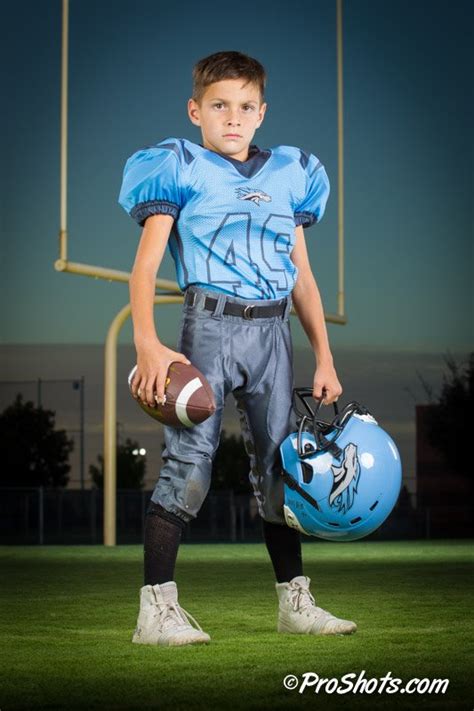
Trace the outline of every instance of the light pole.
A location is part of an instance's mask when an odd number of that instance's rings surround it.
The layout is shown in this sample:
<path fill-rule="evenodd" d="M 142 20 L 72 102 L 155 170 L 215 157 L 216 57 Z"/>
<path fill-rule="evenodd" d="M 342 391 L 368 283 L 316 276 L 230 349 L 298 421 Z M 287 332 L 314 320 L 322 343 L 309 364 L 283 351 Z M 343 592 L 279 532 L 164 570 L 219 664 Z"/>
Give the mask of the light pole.
<path fill-rule="evenodd" d="M 82 375 L 79 381 L 73 381 L 73 390 L 80 390 L 80 473 L 81 489 L 84 489 L 84 419 L 84 412 L 85 398 L 84 389 L 85 379 Z"/>

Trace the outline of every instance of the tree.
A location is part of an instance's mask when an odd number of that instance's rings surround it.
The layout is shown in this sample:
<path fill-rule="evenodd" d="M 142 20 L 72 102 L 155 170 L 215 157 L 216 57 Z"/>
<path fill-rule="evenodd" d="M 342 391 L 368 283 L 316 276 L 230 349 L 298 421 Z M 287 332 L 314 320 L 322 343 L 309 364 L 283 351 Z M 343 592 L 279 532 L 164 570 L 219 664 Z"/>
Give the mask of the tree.
<path fill-rule="evenodd" d="M 463 368 L 457 364 L 452 356 L 448 355 L 445 359 L 449 373 L 443 375 L 443 383 L 440 396 L 427 411 L 426 420 L 427 435 L 431 445 L 441 453 L 447 465 L 452 470 L 464 470 L 470 473 L 470 467 L 466 459 L 465 445 L 470 441 L 471 431 L 471 414 L 473 409 L 474 354 L 472 351 L 469 356 L 467 364 Z"/>
<path fill-rule="evenodd" d="M 65 487 L 70 479 L 68 475 L 70 471 L 69 456 L 74 447 L 74 439 L 68 439 L 65 429 L 55 430 L 55 411 L 37 407 L 31 401 L 23 402 L 22 395 L 18 393 L 14 402 L 0 414 L 0 455 L 2 464 L 0 478 L 0 486 L 42 486 Z"/>
<path fill-rule="evenodd" d="M 133 453 L 140 449 L 138 442 L 132 440 L 128 437 L 123 445 L 120 441 L 117 445 L 117 488 L 130 489 L 143 489 L 146 470 L 146 457 Z M 100 465 L 90 464 L 89 469 L 93 482 L 98 489 L 103 489 L 104 473 L 104 459 L 102 454 L 98 454 L 97 458 Z"/>

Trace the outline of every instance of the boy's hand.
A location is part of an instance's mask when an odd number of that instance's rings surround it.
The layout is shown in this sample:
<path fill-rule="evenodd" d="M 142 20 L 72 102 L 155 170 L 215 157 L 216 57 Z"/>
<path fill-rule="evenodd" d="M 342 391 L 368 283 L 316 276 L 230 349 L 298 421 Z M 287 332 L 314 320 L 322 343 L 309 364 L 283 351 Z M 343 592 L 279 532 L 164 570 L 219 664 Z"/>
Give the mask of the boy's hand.
<path fill-rule="evenodd" d="M 151 344 L 137 348 L 137 368 L 131 386 L 133 397 L 140 399 L 151 407 L 155 407 L 157 403 L 164 404 L 164 400 L 166 380 L 169 366 L 173 362 L 181 362 L 189 365 L 192 363 L 181 353 L 175 352 L 162 344 L 158 341 Z"/>
<path fill-rule="evenodd" d="M 320 364 L 316 369 L 313 382 L 313 397 L 319 399 L 324 395 L 323 404 L 328 405 L 336 401 L 343 391 L 340 383 L 338 379 L 333 365 L 329 364 Z"/>

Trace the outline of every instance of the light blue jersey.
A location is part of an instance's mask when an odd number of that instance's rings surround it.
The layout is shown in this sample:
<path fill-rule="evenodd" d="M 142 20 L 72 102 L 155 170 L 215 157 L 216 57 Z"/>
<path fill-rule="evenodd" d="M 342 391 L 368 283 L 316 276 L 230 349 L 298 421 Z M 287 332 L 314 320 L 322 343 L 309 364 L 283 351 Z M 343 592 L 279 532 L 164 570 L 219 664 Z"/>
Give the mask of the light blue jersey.
<path fill-rule="evenodd" d="M 183 291 L 191 284 L 248 299 L 279 299 L 291 293 L 297 278 L 297 269 L 289 257 L 295 243 L 295 225 L 306 227 L 322 219 L 329 193 L 329 182 L 325 169 L 316 156 L 291 146 L 280 146 L 263 150 L 254 145 L 250 146 L 248 160 L 243 162 L 207 149 L 185 139 L 169 137 L 157 144 L 137 151 L 126 162 L 119 199 L 120 204 L 141 227 L 150 215 L 162 213 L 172 215 L 175 219 L 169 241 L 170 250 L 175 263 L 178 283 Z"/>

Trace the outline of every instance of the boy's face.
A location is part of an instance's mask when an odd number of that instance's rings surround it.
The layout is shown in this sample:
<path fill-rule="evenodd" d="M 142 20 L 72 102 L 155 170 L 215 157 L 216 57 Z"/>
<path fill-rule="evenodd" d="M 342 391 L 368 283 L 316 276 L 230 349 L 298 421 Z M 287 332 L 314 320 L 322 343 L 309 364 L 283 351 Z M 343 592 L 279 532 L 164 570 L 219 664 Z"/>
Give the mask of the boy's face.
<path fill-rule="evenodd" d="M 212 84 L 208 86 L 199 105 L 193 98 L 188 101 L 188 115 L 193 124 L 201 127 L 203 146 L 208 149 L 234 158 L 245 162 L 248 156 L 248 149 L 256 130 L 262 123 L 267 105 L 261 102 L 261 98 L 258 86 L 251 83 L 246 83 L 247 79 L 226 79 Z"/>

